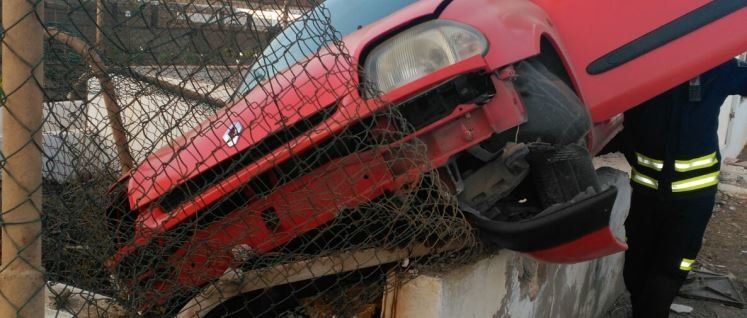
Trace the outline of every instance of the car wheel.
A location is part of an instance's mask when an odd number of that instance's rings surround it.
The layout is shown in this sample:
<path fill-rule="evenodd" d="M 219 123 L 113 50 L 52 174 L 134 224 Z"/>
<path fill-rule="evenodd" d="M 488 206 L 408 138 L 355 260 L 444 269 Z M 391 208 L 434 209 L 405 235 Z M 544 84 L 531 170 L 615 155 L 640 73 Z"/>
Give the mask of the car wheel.
<path fill-rule="evenodd" d="M 600 186 L 585 142 L 591 127 L 591 120 L 587 109 L 571 88 L 543 65 L 535 61 L 521 62 L 517 67 L 518 76 L 516 85 L 526 109 L 529 122 L 519 127 L 518 139 L 529 145 L 530 154 L 527 158 L 531 167 L 530 176 L 536 185 L 543 207 L 566 202 L 590 189 L 599 192 Z"/>

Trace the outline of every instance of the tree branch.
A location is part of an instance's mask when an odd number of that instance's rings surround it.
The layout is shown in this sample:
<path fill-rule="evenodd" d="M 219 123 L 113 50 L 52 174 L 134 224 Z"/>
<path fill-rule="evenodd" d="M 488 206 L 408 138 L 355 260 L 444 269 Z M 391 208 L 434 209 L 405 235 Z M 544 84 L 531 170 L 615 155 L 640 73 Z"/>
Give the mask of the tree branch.
<path fill-rule="evenodd" d="M 139 73 L 131 69 L 129 72 L 117 72 L 117 74 L 129 77 L 142 82 L 155 86 L 171 94 L 193 100 L 198 102 L 205 103 L 218 108 L 223 107 L 226 103 L 226 102 L 208 95 L 199 93 L 178 85 L 173 84 L 161 79 Z"/>
<path fill-rule="evenodd" d="M 83 57 L 90 66 L 94 75 L 100 83 L 104 102 L 112 130 L 114 140 L 123 175 L 128 172 L 134 167 L 134 160 L 129 148 L 126 133 L 121 117 L 121 108 L 117 102 L 116 92 L 113 84 L 107 72 L 107 68 L 96 51 L 92 48 L 83 40 L 79 38 L 61 31 L 53 27 L 48 27 L 45 35 L 49 38 L 64 44 Z"/>

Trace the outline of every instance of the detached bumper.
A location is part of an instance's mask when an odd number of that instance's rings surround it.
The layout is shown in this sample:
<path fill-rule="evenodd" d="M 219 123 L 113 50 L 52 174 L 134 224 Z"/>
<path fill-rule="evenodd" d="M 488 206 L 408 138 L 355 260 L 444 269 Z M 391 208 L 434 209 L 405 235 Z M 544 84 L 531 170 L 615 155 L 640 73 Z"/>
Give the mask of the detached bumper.
<path fill-rule="evenodd" d="M 516 222 L 495 221 L 476 214 L 469 213 L 476 227 L 480 229 L 482 238 L 486 241 L 505 248 L 525 253 L 539 260 L 556 263 L 575 263 L 594 259 L 626 250 L 628 246 L 615 236 L 610 225 L 613 213 L 624 213 L 628 211 L 615 211 L 621 209 L 626 209 L 629 205 L 629 191 L 619 191 L 615 185 L 608 185 L 607 189 L 574 202 L 570 202 L 549 208 L 532 218 Z"/>

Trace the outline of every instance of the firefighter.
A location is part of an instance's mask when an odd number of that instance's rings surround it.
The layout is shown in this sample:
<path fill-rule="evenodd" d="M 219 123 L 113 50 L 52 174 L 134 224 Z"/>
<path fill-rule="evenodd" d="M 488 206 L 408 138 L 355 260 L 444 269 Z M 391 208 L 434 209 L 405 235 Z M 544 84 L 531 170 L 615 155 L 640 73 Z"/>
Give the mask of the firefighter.
<path fill-rule="evenodd" d="M 632 109 L 625 114 L 625 128 L 621 136 L 625 142 L 625 155 L 632 167 L 631 182 L 633 189 L 630 212 L 625 224 L 629 250 L 625 253 L 624 282 L 631 295 L 633 317 L 667 317 L 671 304 L 692 267 L 701 246 L 703 236 L 714 206 L 721 160 L 717 133 L 719 109 L 729 95 L 747 95 L 747 65 L 741 61 L 733 59 Z"/>

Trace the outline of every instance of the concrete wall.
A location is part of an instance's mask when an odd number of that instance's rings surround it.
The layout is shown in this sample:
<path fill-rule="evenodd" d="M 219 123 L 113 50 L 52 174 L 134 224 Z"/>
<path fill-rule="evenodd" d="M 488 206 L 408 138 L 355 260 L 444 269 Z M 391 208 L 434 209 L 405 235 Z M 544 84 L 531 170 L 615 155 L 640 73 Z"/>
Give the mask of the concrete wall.
<path fill-rule="evenodd" d="M 103 171 L 110 159 L 106 156 L 100 155 L 106 151 L 100 147 L 105 142 L 106 136 L 95 134 L 87 130 L 85 116 L 88 107 L 84 102 L 49 102 L 43 104 L 43 112 L 45 120 L 42 129 L 42 147 L 44 155 L 42 159 L 42 172 L 45 179 L 60 182 L 84 175 L 88 175 Z M 2 147 L 3 137 L 0 133 L 0 148 Z M 2 117 L 0 112 L 0 130 L 2 127 Z"/>
<path fill-rule="evenodd" d="M 723 137 L 724 141 L 722 144 L 722 157 L 727 158 L 736 158 L 741 152 L 747 143 L 747 99 L 741 98 L 737 96 L 732 96 L 725 102 L 731 106 L 722 108 L 721 118 L 726 117 L 725 121 L 720 122 L 720 127 L 725 126 Z"/>
<path fill-rule="evenodd" d="M 88 176 L 103 173 L 117 173 L 120 168 L 116 153 L 110 125 L 98 80 L 92 78 L 88 83 L 88 95 L 85 101 L 44 102 L 43 144 L 43 175 L 45 179 L 61 182 L 81 176 Z M 122 109 L 121 114 L 129 140 L 129 146 L 136 162 L 140 162 L 154 151 L 172 141 L 215 113 L 215 109 L 163 93 L 149 85 L 122 77 L 115 77 L 113 81 L 118 95 L 117 101 Z M 222 69 L 205 68 L 193 74 L 189 81 L 180 79 L 178 73 L 192 73 L 190 67 L 173 67 L 168 69 L 159 69 L 159 75 L 162 80 L 203 92 L 222 100 L 229 100 L 235 84 L 220 80 L 225 79 L 233 73 Z M 138 71 L 149 74 L 157 70 L 141 66 Z M 0 130 L 2 127 L 2 115 L 0 111 Z M 2 135 L 0 135 L 0 147 L 2 147 Z"/>
<path fill-rule="evenodd" d="M 573 265 L 556 265 L 541 263 L 510 251 L 503 251 L 498 254 L 440 276 L 422 276 L 405 284 L 399 292 L 394 317 L 432 318 L 441 317 L 568 317 L 600 317 L 622 291 L 621 272 L 621 255 L 616 255 L 600 260 Z"/>
<path fill-rule="evenodd" d="M 439 318 L 456 317 L 559 317 L 588 318 L 600 317 L 625 288 L 621 280 L 623 255 L 617 254 L 593 261 L 570 265 L 562 265 L 542 263 L 517 253 L 505 250 L 497 254 L 441 275 L 424 275 L 406 283 L 396 293 L 396 301 L 388 301 L 392 306 L 387 311 L 387 317 Z M 613 210 L 612 226 L 617 237 L 624 237 L 624 222 L 630 203 L 624 200 L 618 200 Z M 611 183 L 619 188 L 618 198 L 627 198 L 630 194 L 627 173 L 606 171 Z M 596 161 L 600 165 L 612 165 L 627 169 L 622 156 L 609 156 Z"/>
<path fill-rule="evenodd" d="M 153 152 L 186 133 L 210 116 L 214 114 L 216 110 L 181 98 L 162 93 L 146 84 L 122 77 L 115 77 L 114 81 L 119 104 L 122 109 L 121 115 L 129 140 L 129 147 L 136 162 L 140 162 Z M 94 79 L 89 81 L 89 94 L 87 100 L 90 101 L 86 110 L 87 130 L 104 140 L 101 148 L 107 151 L 101 155 L 107 156 L 112 162 L 117 163 L 112 132 L 98 81 Z M 189 84 L 214 92 L 213 96 L 225 100 L 229 99 L 230 93 L 223 87 L 214 89 L 214 85 L 200 80 L 207 71 L 203 71 L 198 74 L 193 75 L 194 79 L 186 83 L 178 78 L 162 74 L 160 78 L 173 84 L 189 86 Z"/>
<path fill-rule="evenodd" d="M 719 126 L 718 131 L 721 150 L 723 158 L 736 158 L 741 152 L 747 142 L 747 99 L 737 96 L 730 96 L 725 102 L 721 109 L 719 117 Z M 747 52 L 737 57 L 742 60 L 747 60 Z"/>

